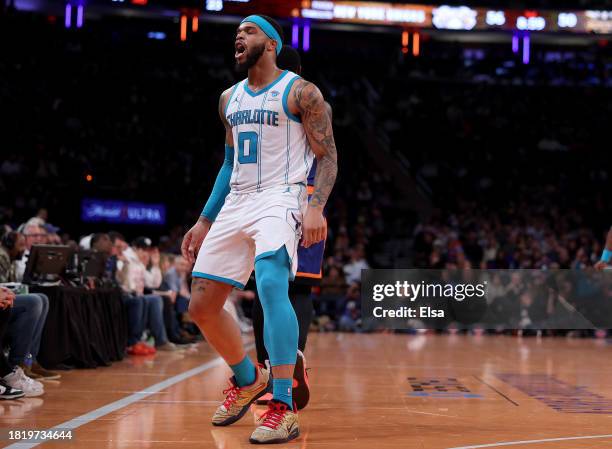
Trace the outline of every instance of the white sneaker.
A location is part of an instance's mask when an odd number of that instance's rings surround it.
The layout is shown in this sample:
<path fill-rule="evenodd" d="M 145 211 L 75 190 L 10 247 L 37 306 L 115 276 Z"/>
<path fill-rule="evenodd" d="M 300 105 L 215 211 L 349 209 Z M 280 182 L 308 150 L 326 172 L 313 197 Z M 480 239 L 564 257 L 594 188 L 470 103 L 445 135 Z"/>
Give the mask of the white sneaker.
<path fill-rule="evenodd" d="M 19 367 L 15 367 L 12 372 L 3 378 L 6 383 L 11 387 L 23 391 L 26 397 L 35 397 L 44 394 L 44 388 L 43 384 L 26 376 L 22 369 Z"/>

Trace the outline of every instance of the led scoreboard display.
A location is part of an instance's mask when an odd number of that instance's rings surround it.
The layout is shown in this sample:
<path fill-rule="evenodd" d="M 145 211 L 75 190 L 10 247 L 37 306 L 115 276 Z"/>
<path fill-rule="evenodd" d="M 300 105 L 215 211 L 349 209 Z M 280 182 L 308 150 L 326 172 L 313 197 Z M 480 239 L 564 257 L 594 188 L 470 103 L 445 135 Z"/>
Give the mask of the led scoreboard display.
<path fill-rule="evenodd" d="M 596 10 L 529 10 L 474 8 L 468 6 L 428 5 L 350 1 L 308 0 L 291 0 L 280 2 L 269 0 L 205 0 L 206 9 L 210 12 L 243 15 L 258 12 L 284 18 L 308 19 L 313 21 L 417 27 L 447 30 L 512 30 L 601 34 L 612 34 L 612 11 Z"/>

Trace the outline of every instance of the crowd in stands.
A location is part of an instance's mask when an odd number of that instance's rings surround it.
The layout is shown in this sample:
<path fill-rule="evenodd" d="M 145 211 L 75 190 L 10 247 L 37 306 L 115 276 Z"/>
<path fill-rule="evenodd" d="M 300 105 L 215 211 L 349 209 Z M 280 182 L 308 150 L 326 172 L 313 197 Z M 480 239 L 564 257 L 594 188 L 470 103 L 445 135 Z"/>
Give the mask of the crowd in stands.
<path fill-rule="evenodd" d="M 487 52 L 448 45 L 413 63 L 400 63 L 378 82 L 377 125 L 382 127 L 393 152 L 406 158 L 410 173 L 433 200 L 433 210 L 414 227 L 413 261 L 416 267 L 531 268 L 580 268 L 594 265 L 599 259 L 612 211 L 612 205 L 607 194 L 612 184 L 605 126 L 612 111 L 612 68 L 607 47 L 595 46 L 581 50 L 546 47 L 534 50 L 532 62 L 525 66 L 516 55 L 496 47 Z"/>
<path fill-rule="evenodd" d="M 423 268 L 588 268 L 598 260 L 612 208 L 607 196 L 611 186 L 606 138 L 612 105 L 610 67 L 607 48 L 533 50 L 531 64 L 523 65 L 518 56 L 495 45 L 467 51 L 457 44 L 424 42 L 422 58 L 403 57 L 393 37 L 355 35 L 361 41 L 349 48 L 332 33 L 313 38 L 312 51 L 304 57 L 304 77 L 317 82 L 333 109 L 335 137 L 339 151 L 339 178 L 326 212 L 329 228 L 322 284 L 312 290 L 317 315 L 313 325 L 322 330 L 361 331 L 360 296 L 361 269 L 370 267 L 393 268 L 388 241 L 407 241 L 408 266 Z M 9 132 L 0 134 L 0 223 L 15 242 L 0 255 L 4 281 L 19 280 L 26 268 L 22 254 L 38 243 L 61 243 L 103 252 L 110 256 L 106 275 L 122 289 L 130 326 L 128 354 L 174 351 L 200 337 L 187 314 L 190 268 L 178 251 L 184 231 L 194 223 L 211 188 L 222 159 L 222 127 L 217 114 L 218 95 L 240 78 L 231 70 L 232 27 L 210 24 L 210 30 L 186 45 L 146 39 L 146 26 L 138 23 L 127 32 L 116 24 L 89 23 L 87 32 L 68 32 L 44 17 L 25 15 L 0 18 L 0 41 L 9 43 L 0 62 L 0 121 Z M 37 314 L 25 331 L 18 316 L 1 318 L 8 341 L 29 331 L 27 349 L 11 344 L 8 359 L 0 362 L 0 378 L 37 395 L 44 389 L 36 379 L 58 376 L 37 364 L 35 357 L 48 305 L 43 295 L 11 295 L 3 290 L 2 306 Z M 168 204 L 168 229 L 121 228 L 121 232 L 100 232 L 102 228 L 79 223 L 80 200 L 85 197 L 162 202 Z M 412 211 L 402 203 L 397 181 L 380 164 L 376 148 L 361 138 L 363 130 L 372 129 L 393 154 L 408 162 L 403 166 L 431 207 L 428 211 Z M 251 291 L 233 296 L 227 306 L 247 333 Z M 25 28 L 31 31 L 31 39 L 17 40 L 7 38 Z"/>

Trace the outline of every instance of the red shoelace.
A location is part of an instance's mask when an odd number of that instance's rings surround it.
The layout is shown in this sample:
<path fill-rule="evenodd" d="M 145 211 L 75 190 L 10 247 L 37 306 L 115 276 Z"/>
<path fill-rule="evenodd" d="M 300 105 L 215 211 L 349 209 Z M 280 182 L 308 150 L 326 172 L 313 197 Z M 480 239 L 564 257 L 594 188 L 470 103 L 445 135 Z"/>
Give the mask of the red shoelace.
<path fill-rule="evenodd" d="M 268 405 L 269 409 L 262 415 L 262 425 L 271 429 L 275 429 L 282 423 L 284 415 L 288 409 L 287 405 L 270 401 Z"/>
<path fill-rule="evenodd" d="M 234 404 L 237 399 L 237 396 L 241 388 L 237 386 L 230 381 L 229 384 L 229 388 L 223 390 L 223 394 L 227 395 L 225 400 L 223 404 L 228 411 L 232 404 Z"/>

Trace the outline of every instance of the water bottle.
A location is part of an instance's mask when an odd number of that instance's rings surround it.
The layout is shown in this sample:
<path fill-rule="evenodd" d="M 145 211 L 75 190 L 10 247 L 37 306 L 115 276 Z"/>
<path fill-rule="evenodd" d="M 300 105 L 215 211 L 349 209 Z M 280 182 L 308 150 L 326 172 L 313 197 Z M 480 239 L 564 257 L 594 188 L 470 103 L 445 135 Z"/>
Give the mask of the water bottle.
<path fill-rule="evenodd" d="M 33 363 L 33 358 L 31 354 L 28 354 L 25 359 L 24 361 L 24 365 L 29 368 L 31 368 Z"/>

